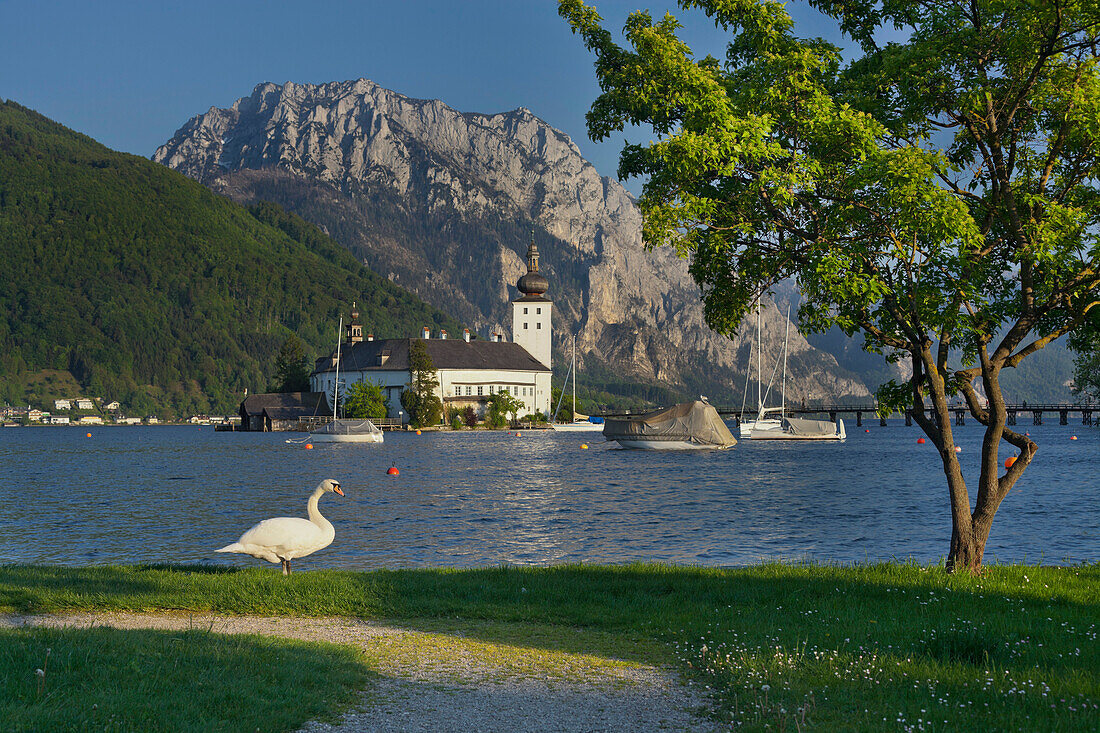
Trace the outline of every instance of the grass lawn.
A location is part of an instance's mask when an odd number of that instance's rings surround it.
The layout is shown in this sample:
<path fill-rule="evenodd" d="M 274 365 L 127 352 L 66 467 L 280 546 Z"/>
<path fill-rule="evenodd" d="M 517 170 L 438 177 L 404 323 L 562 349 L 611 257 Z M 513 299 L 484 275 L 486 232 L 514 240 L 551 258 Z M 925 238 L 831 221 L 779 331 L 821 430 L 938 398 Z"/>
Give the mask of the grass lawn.
<path fill-rule="evenodd" d="M 714 693 L 713 715 L 751 730 L 1100 730 L 1100 567 L 992 567 L 983 577 L 948 576 L 939 569 L 910 564 L 843 566 L 767 564 L 739 570 L 649 565 L 354 572 L 334 571 L 297 572 L 288 579 L 271 569 L 226 570 L 189 567 L 0 567 L 0 611 L 124 610 L 371 618 L 434 633 L 436 640 L 454 634 L 492 645 L 670 664 L 697 678 Z M 77 632 L 18 631 L 0 636 L 0 674 L 18 688 L 22 715 L 47 713 L 33 674 L 49 635 Z M 313 658 L 310 678 L 340 677 L 319 707 L 333 712 L 347 701 L 342 691 L 364 683 L 377 661 L 325 647 Z M 204 655 L 198 644 L 164 641 L 173 635 L 114 631 L 137 646 L 104 665 L 105 674 L 78 673 L 89 687 L 112 684 L 112 670 L 143 648 L 182 647 Z M 266 647 L 252 636 L 239 643 L 208 634 L 205 643 L 222 644 L 220 660 L 194 664 L 247 668 Z M 300 711 L 276 681 L 266 678 L 234 700 L 263 699 L 292 706 L 282 730 L 320 710 Z M 204 697 L 211 689 L 185 678 L 161 691 L 172 699 Z M 221 730 L 254 730 L 250 723 L 226 721 Z M 53 675 L 66 674 L 55 649 L 50 662 Z M 50 703 L 74 708 L 95 697 L 79 701 Z M 286 644 L 303 655 L 312 647 Z"/>
<path fill-rule="evenodd" d="M 329 644 L 315 644 L 258 636 L 214 634 L 197 629 L 182 632 L 124 631 L 106 628 L 24 629 L 0 630 L 0 729 L 7 731 L 180 731 L 191 730 L 260 731 L 293 730 L 313 717 L 324 716 L 355 701 L 370 673 L 353 649 Z"/>

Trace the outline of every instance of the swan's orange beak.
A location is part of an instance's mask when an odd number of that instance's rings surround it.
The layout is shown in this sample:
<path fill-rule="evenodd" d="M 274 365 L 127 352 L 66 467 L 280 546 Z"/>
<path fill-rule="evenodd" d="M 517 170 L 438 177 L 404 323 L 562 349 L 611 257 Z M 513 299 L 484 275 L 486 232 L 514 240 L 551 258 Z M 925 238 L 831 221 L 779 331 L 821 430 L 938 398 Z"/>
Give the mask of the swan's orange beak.
<path fill-rule="evenodd" d="M 337 485 L 333 487 L 333 491 L 338 494 L 342 496 L 346 495 L 344 493 L 338 485 Z"/>

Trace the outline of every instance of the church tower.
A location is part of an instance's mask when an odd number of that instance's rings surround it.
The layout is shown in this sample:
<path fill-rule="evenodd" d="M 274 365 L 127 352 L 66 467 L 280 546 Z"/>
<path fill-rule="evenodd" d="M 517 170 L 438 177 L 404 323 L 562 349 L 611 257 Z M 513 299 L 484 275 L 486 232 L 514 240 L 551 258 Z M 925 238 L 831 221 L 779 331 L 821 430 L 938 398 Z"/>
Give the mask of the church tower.
<path fill-rule="evenodd" d="M 539 254 L 533 238 L 527 253 L 527 273 L 518 279 L 517 288 L 522 295 L 512 302 L 512 329 L 514 342 L 522 346 L 534 357 L 547 367 L 551 368 L 551 320 L 552 302 L 545 297 L 549 284 L 547 279 L 540 273 L 538 264 Z"/>
<path fill-rule="evenodd" d="M 351 312 L 351 321 L 345 326 L 346 336 L 346 343 L 351 344 L 357 343 L 363 341 L 362 330 L 362 326 L 359 322 L 359 317 L 360 313 L 354 301 L 353 302 Z"/>

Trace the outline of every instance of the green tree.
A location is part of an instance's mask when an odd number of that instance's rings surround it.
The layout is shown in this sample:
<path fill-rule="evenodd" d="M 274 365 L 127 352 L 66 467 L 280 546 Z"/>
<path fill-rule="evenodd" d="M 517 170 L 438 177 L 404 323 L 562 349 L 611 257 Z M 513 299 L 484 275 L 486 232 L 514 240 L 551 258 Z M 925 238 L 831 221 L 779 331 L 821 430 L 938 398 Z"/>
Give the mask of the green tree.
<path fill-rule="evenodd" d="M 1100 298 L 1098 173 L 1100 98 L 1097 52 L 1100 12 L 1095 3 L 1072 0 L 873 1 L 817 0 L 812 3 L 852 39 L 857 57 L 845 64 L 837 47 L 820 39 L 800 39 L 783 5 L 765 0 L 680 0 L 683 8 L 700 10 L 731 35 L 725 59 L 700 58 L 677 37 L 679 23 L 669 14 L 655 22 L 647 12 L 631 13 L 623 30 L 630 49 L 617 45 L 596 12 L 578 0 L 560 0 L 559 11 L 594 53 L 601 92 L 587 115 L 588 133 L 598 141 L 630 125 L 650 125 L 657 139 L 646 145 L 626 144 L 620 159 L 619 177 L 643 176 L 643 238 L 649 247 L 669 245 L 685 258 L 703 293 L 706 322 L 720 333 L 733 334 L 756 301 L 781 281 L 793 278 L 804 296 L 798 318 L 805 329 L 821 331 L 836 324 L 850 336 L 862 331 L 870 351 L 906 361 L 912 378 L 879 388 L 881 409 L 907 408 L 937 448 L 947 482 L 953 527 L 946 568 L 978 571 L 996 510 L 1033 459 L 1037 445 L 1008 427 L 999 374 L 1079 326 Z M 976 499 L 973 506 L 955 448 L 948 404 L 959 394 L 985 429 Z M 1020 451 L 1020 458 L 1002 475 L 998 452 L 1003 440 Z M 905 29 L 905 40 L 882 44 L 897 29 Z"/>
<path fill-rule="evenodd" d="M 371 381 L 353 383 L 347 389 L 343 401 L 344 416 L 348 418 L 376 420 L 387 417 L 388 407 L 380 384 Z"/>
<path fill-rule="evenodd" d="M 291 334 L 284 342 L 276 358 L 275 367 L 276 392 L 304 392 L 309 391 L 310 362 L 305 353 L 304 346 L 295 334 Z"/>
<path fill-rule="evenodd" d="M 490 425 L 497 428 L 502 427 L 506 424 L 506 416 L 511 413 L 513 421 L 517 418 L 519 410 L 523 408 L 523 403 L 517 398 L 508 392 L 501 390 L 490 396 L 488 402 L 487 419 Z"/>
<path fill-rule="evenodd" d="M 434 364 L 422 340 L 411 340 L 409 350 L 410 386 L 401 392 L 401 403 L 410 416 L 410 420 L 414 426 L 419 428 L 438 424 L 442 418 L 443 410 L 442 402 L 437 394 L 439 384 Z"/>

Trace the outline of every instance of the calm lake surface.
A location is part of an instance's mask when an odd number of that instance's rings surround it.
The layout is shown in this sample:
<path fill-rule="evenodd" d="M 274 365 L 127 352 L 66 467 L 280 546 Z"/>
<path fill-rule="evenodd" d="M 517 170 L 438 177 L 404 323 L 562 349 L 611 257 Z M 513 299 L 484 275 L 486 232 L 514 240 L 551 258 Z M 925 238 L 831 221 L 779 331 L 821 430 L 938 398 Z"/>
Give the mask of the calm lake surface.
<path fill-rule="evenodd" d="M 288 433 L 215 433 L 211 427 L 92 427 L 69 427 L 0 429 L 0 562 L 75 564 L 178 562 L 241 565 L 267 564 L 245 556 L 213 554 L 259 520 L 275 516 L 305 516 L 305 499 L 322 478 L 339 479 L 348 496 L 324 496 L 320 509 L 337 527 L 332 546 L 298 562 L 298 568 L 461 567 L 507 564 L 538 565 L 568 562 L 615 563 L 642 560 L 722 566 L 751 564 L 763 559 L 805 559 L 843 563 L 894 558 L 933 562 L 945 555 L 950 536 L 947 490 L 934 448 L 915 444 L 920 432 L 897 421 L 880 428 L 876 420 L 867 433 L 851 424 L 845 444 L 749 442 L 721 452 L 667 453 L 620 450 L 597 433 L 564 435 L 550 432 L 387 433 L 382 446 L 287 445 Z M 1100 429 L 1049 425 L 1024 427 L 1041 446 L 1035 461 L 1001 506 L 987 547 L 986 562 L 1070 563 L 1100 559 Z M 971 424 L 956 431 L 969 481 L 974 481 L 982 429 Z M 397 478 L 385 475 L 392 463 L 402 471 Z"/>

